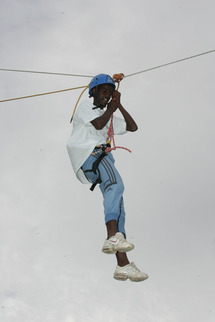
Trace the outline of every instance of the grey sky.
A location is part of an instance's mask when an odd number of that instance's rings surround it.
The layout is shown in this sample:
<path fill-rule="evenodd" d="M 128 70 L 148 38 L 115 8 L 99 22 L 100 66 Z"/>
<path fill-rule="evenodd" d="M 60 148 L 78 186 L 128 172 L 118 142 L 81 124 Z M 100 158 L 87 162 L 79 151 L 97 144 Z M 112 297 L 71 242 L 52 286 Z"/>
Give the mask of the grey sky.
<path fill-rule="evenodd" d="M 132 155 L 125 151 L 115 151 L 116 164 L 125 182 L 125 203 L 127 218 L 126 224 L 128 239 L 137 246 L 128 257 L 150 276 L 144 283 L 116 282 L 112 276 L 116 265 L 114 257 L 104 255 L 101 250 L 106 234 L 104 223 L 102 200 L 99 189 L 91 193 L 88 185 L 81 185 L 73 174 L 66 148 L 66 143 L 71 132 L 70 118 L 80 91 L 75 91 L 0 104 L 0 145 L 1 149 L 0 218 L 0 320 L 6 322 L 92 322 L 134 322 L 212 322 L 215 318 L 214 304 L 215 288 L 214 271 L 215 267 L 214 170 L 214 109 L 215 53 L 124 79 L 120 86 L 123 104 L 140 126 L 138 132 L 115 138 L 118 144 L 132 149 Z M 112 74 L 120 72 L 128 74 L 202 52 L 215 49 L 214 40 L 214 1 L 204 0 L 169 1 L 165 0 L 103 1 L 55 1 L 2 0 L 0 16 L 0 68 L 9 68 L 92 75 L 102 72 Z M 0 71 L 1 92 L 0 99 L 16 97 L 88 84 L 90 79 L 82 78 L 4 72 Z"/>

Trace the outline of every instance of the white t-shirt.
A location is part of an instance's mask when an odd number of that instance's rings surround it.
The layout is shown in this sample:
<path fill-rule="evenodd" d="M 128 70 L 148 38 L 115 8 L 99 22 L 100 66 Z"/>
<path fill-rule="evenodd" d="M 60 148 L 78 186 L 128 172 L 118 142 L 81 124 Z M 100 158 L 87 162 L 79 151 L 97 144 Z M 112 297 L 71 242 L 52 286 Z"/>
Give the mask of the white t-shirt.
<path fill-rule="evenodd" d="M 81 167 L 86 160 L 92 152 L 95 146 L 103 144 L 106 144 L 107 138 L 107 134 L 110 124 L 110 120 L 103 129 L 97 131 L 91 123 L 91 121 L 100 116 L 106 111 L 99 108 L 93 109 L 94 106 L 92 102 L 88 101 L 83 101 L 78 107 L 75 115 L 73 121 L 73 128 L 72 133 L 67 144 L 67 148 L 72 165 L 78 179 L 83 183 L 89 183 L 84 174 Z M 113 116 L 113 124 L 114 134 L 122 134 L 126 133 L 126 123 L 124 119 Z"/>

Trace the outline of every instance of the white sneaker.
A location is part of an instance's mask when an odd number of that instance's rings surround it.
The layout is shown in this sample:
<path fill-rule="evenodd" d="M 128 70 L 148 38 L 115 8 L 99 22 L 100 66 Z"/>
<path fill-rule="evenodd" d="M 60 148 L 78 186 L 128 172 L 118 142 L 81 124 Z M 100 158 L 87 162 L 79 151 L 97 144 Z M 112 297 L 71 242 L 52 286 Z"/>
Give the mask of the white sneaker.
<path fill-rule="evenodd" d="M 115 272 L 113 277 L 117 280 L 125 281 L 126 280 L 129 278 L 132 281 L 137 282 L 139 281 L 143 281 L 148 278 L 148 275 L 142 272 L 136 267 L 134 263 L 133 263 L 128 264 L 128 265 L 121 267 L 117 265 Z"/>
<path fill-rule="evenodd" d="M 107 254 L 115 254 L 117 251 L 122 252 L 127 252 L 133 249 L 134 247 L 134 245 L 126 240 L 121 232 L 117 232 L 116 234 L 107 240 L 106 239 L 103 247 L 101 251 Z"/>

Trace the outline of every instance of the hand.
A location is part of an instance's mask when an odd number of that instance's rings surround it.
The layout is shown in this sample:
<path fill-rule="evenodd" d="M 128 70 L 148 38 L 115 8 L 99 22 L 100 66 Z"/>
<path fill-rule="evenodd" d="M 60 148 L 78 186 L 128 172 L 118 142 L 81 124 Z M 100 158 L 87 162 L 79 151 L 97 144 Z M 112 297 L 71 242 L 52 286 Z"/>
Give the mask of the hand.
<path fill-rule="evenodd" d="M 116 90 L 115 90 L 112 95 L 112 100 L 118 102 L 116 103 L 120 104 L 120 101 L 121 93 Z"/>
<path fill-rule="evenodd" d="M 120 98 L 121 94 L 116 90 L 115 90 L 112 95 L 112 98 L 110 102 L 108 103 L 107 108 L 109 108 L 113 110 L 114 113 L 119 106 L 120 104 Z"/>

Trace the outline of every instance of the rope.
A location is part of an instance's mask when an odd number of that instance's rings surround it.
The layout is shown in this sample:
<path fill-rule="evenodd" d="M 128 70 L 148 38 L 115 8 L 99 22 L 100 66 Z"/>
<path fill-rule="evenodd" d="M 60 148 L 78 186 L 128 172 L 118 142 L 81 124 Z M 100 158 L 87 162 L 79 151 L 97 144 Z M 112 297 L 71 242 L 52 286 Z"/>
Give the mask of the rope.
<path fill-rule="evenodd" d="M 186 60 L 195 58 L 204 55 L 214 52 L 215 52 L 215 50 L 211 50 L 206 52 L 201 53 L 191 56 L 174 61 L 164 64 L 153 67 L 137 72 L 130 74 L 124 76 L 123 74 L 117 74 L 113 75 L 113 79 L 115 76 L 115 82 L 117 82 L 118 84 L 117 91 L 119 87 L 119 83 L 123 78 L 125 78 L 130 77 L 135 75 L 164 67 L 169 65 L 178 63 Z M 86 84 L 85 86 L 78 87 L 50 92 L 37 94 L 26 96 L 8 99 L 2 100 L 0 100 L 0 103 L 10 101 L 28 98 L 40 96 L 57 93 L 68 91 L 81 88 L 87 88 Z M 94 76 L 84 75 L 72 74 L 54 73 L 50 72 L 30 71 L 26 70 L 6 69 L 0 69 L 0 71 L 10 71 L 32 73 L 45 74 L 58 75 L 69 76 L 84 77 L 88 77 L 92 78 Z"/>
<path fill-rule="evenodd" d="M 124 78 L 124 74 L 122 73 L 118 74 L 114 74 L 113 76 L 113 79 L 117 84 L 118 82 L 117 91 L 119 87 L 119 82 Z M 72 122 L 74 117 L 75 111 L 76 113 L 77 106 L 79 102 L 81 97 L 87 88 L 89 88 L 89 84 L 82 92 L 79 97 L 77 101 L 74 109 L 73 112 L 70 122 L 71 124 Z"/>
<path fill-rule="evenodd" d="M 89 88 L 89 85 L 87 85 L 81 93 L 77 101 L 74 109 L 73 112 L 70 122 L 71 124 L 74 117 L 75 111 L 76 113 L 77 106 L 79 102 L 81 97 L 85 91 Z"/>
<path fill-rule="evenodd" d="M 111 118 L 110 125 L 107 134 L 107 144 L 110 146 L 106 148 L 105 151 L 107 153 L 118 148 L 120 148 L 126 150 L 131 153 L 131 152 L 132 151 L 127 148 L 120 146 L 116 146 L 115 143 L 114 135 L 113 124 L 113 115 L 112 113 Z M 118 83 L 117 87 L 117 91 L 118 90 L 120 83 L 120 81 L 124 78 L 124 74 L 122 73 L 118 74 L 114 74 L 113 76 L 113 80 Z M 111 147 L 111 141 L 113 145 L 112 149 Z"/>
<path fill-rule="evenodd" d="M 147 72 L 153 70 L 161 68 L 169 65 L 174 64 L 187 60 L 191 59 L 204 55 L 214 52 L 215 52 L 215 50 L 210 50 L 212 51 L 209 51 L 198 54 L 184 58 L 174 61 L 160 65 L 146 69 L 135 73 L 129 74 L 123 77 L 129 77 L 140 74 L 141 73 Z"/>
<path fill-rule="evenodd" d="M 94 76 L 86 75 L 75 74 L 65 73 L 48 72 L 38 71 L 27 70 L 11 69 L 2 69 L 1 67 L 0 71 L 18 72 L 27 73 L 45 74 L 50 75 L 67 76 L 80 77 L 84 77 L 91 78 Z"/>
<path fill-rule="evenodd" d="M 27 96 L 12 98 L 10 99 L 0 100 L 0 103 L 5 102 L 17 100 L 29 98 L 40 96 L 52 94 L 68 91 L 74 90 L 82 88 L 85 88 L 86 90 L 86 85 L 84 86 L 76 87 L 67 89 L 59 90 L 50 92 L 35 94 Z"/>
<path fill-rule="evenodd" d="M 109 143 L 110 147 L 107 147 L 105 150 L 106 153 L 111 152 L 109 151 L 116 150 L 118 148 L 123 149 L 131 153 L 131 152 L 132 151 L 127 148 L 120 146 L 116 146 L 115 143 L 113 127 L 113 113 L 111 116 L 111 120 L 109 128 L 107 133 L 108 137 L 107 139 L 107 143 L 108 145 Z M 111 149 L 111 141 L 113 145 L 113 146 Z"/>
<path fill-rule="evenodd" d="M 91 78 L 95 76 L 76 74 L 66 73 L 48 72 L 39 71 L 29 70 L 12 69 L 8 69 L 0 68 L 0 71 L 13 72 L 31 73 L 42 74 L 52 75 L 65 76 L 82 77 Z M 191 56 L 184 58 L 171 62 L 160 65 L 146 69 L 141 71 L 126 75 L 126 76 L 123 77 L 129 77 L 142 73 L 150 71 L 156 69 L 164 67 L 169 65 L 174 64 L 187 60 L 192 59 L 197 57 L 215 52 L 215 48 L 214 50 L 212 50 L 204 52 Z M 115 74 L 118 75 L 120 74 Z"/>

